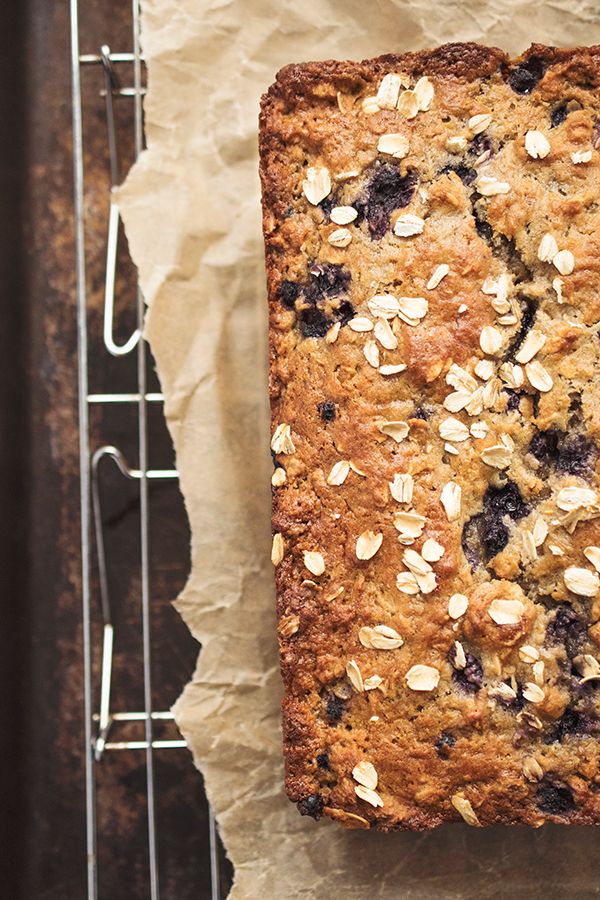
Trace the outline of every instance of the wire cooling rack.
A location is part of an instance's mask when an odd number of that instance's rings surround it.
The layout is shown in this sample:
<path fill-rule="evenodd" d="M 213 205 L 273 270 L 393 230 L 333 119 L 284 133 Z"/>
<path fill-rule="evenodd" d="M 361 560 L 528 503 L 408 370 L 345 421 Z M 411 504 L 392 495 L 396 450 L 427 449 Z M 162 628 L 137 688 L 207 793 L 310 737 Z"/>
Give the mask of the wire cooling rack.
<path fill-rule="evenodd" d="M 144 304 L 138 285 L 135 295 L 136 328 L 125 341 L 118 342 L 114 333 L 114 306 L 120 214 L 112 189 L 120 183 L 119 136 L 114 107 L 118 101 L 130 104 L 136 158 L 143 149 L 143 127 L 144 63 L 140 48 L 140 16 L 138 0 L 131 0 L 131 50 L 116 53 L 99 41 L 99 53 L 81 54 L 79 43 L 79 1 L 70 0 L 73 142 L 77 305 L 80 460 L 83 653 L 84 661 L 85 773 L 88 899 L 98 899 L 98 877 L 97 768 L 107 753 L 143 751 L 145 758 L 149 898 L 159 900 L 160 892 L 154 763 L 156 749 L 177 751 L 187 746 L 182 739 L 156 739 L 155 722 L 174 719 L 170 711 L 152 709 L 152 689 L 149 542 L 148 538 L 150 509 L 148 485 L 151 480 L 177 479 L 176 470 L 149 468 L 148 411 L 150 405 L 163 403 L 163 395 L 147 391 L 147 353 L 142 335 Z M 137 365 L 137 391 L 131 392 L 89 393 L 87 255 L 85 217 L 85 153 L 81 81 L 81 67 L 93 66 L 99 70 L 99 96 L 105 107 L 111 183 L 107 239 L 103 313 L 103 352 L 109 357 L 135 356 Z M 111 685 L 115 628 L 109 585 L 101 503 L 101 473 L 111 461 L 124 478 L 135 481 L 139 489 L 139 565 L 142 656 L 140 678 L 143 685 L 143 710 L 130 712 L 112 708 Z M 137 411 L 137 468 L 132 467 L 118 447 L 107 445 L 94 447 L 90 426 L 91 407 L 125 403 Z M 209 809 L 210 889 L 202 895 L 220 900 L 217 835 L 213 815 Z M 102 622 L 101 675 L 98 684 L 94 682 L 92 632 L 92 604 L 99 604 Z M 119 740 L 119 727 L 132 722 L 143 730 L 139 740 Z M 124 63 L 133 74 L 133 85 L 122 84 L 120 71 Z"/>

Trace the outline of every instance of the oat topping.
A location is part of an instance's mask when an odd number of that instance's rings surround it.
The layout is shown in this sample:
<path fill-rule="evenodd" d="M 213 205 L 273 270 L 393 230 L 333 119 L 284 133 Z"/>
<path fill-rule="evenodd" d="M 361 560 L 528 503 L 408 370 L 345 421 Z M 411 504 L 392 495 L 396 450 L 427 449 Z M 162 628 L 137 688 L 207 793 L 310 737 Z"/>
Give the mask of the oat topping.
<path fill-rule="evenodd" d="M 405 503 L 407 504 L 412 502 L 414 485 L 414 480 L 412 475 L 408 473 L 396 473 L 393 478 L 393 481 L 388 483 L 390 492 L 393 499 L 400 503 Z"/>
<path fill-rule="evenodd" d="M 341 327 L 341 323 L 337 322 L 327 330 L 325 337 L 325 341 L 329 344 L 335 343 L 339 334 Z"/>
<path fill-rule="evenodd" d="M 600 572 L 600 547 L 594 546 L 588 546 L 584 548 L 583 552 L 588 561 L 592 563 L 597 572 Z"/>
<path fill-rule="evenodd" d="M 546 336 L 536 329 L 532 329 L 527 335 L 519 351 L 515 354 L 515 358 L 518 363 L 525 364 L 531 361 L 546 343 Z"/>
<path fill-rule="evenodd" d="M 564 581 L 567 589 L 578 595 L 586 597 L 595 597 L 600 589 L 600 579 L 597 573 L 588 569 L 577 567 L 568 567 L 564 572 Z"/>
<path fill-rule="evenodd" d="M 449 417 L 442 421 L 439 427 L 439 434 L 442 439 L 457 442 L 463 442 L 469 438 L 469 430 L 466 425 L 465 425 L 454 417 Z"/>
<path fill-rule="evenodd" d="M 344 460 L 340 460 L 333 465 L 327 478 L 327 483 L 332 486 L 340 486 L 345 482 L 350 470 L 350 465 L 348 461 Z"/>
<path fill-rule="evenodd" d="M 400 421 L 389 421 L 378 425 L 379 431 L 388 436 L 393 438 L 396 443 L 400 443 L 409 435 L 409 426 L 406 422 Z"/>
<path fill-rule="evenodd" d="M 540 656 L 539 652 L 537 648 L 531 645 L 524 645 L 519 648 L 519 655 L 522 661 L 528 664 L 532 664 L 538 661 Z"/>
<path fill-rule="evenodd" d="M 281 467 L 277 467 L 274 471 L 271 479 L 271 483 L 273 487 L 280 487 L 287 482 L 287 476 L 285 470 Z"/>
<path fill-rule="evenodd" d="M 488 128 L 492 121 L 492 115 L 488 113 L 482 113 L 472 116 L 468 121 L 468 127 L 473 135 L 478 135 Z"/>
<path fill-rule="evenodd" d="M 545 233 L 538 247 L 537 255 L 539 260 L 543 262 L 552 262 L 559 251 L 557 242 L 554 236 L 550 233 Z"/>
<path fill-rule="evenodd" d="M 593 150 L 589 149 L 584 151 L 575 151 L 571 153 L 571 159 L 574 164 L 581 164 L 590 162 L 592 158 L 592 151 Z"/>
<path fill-rule="evenodd" d="M 427 76 L 422 76 L 417 81 L 413 89 L 418 101 L 420 111 L 427 111 L 430 109 L 434 96 L 434 88 L 433 84 Z"/>
<path fill-rule="evenodd" d="M 357 316 L 352 319 L 348 322 L 348 326 L 351 330 L 359 333 L 372 331 L 374 326 L 372 321 L 366 317 Z"/>
<path fill-rule="evenodd" d="M 524 686 L 523 693 L 523 697 L 530 702 L 535 704 L 544 702 L 545 696 L 545 691 L 533 682 L 527 682 Z"/>
<path fill-rule="evenodd" d="M 283 536 L 280 532 L 273 535 L 271 555 L 271 561 L 274 566 L 280 565 L 284 557 L 285 548 Z"/>
<path fill-rule="evenodd" d="M 396 107 L 401 87 L 407 86 L 407 81 L 403 76 L 393 73 L 389 73 L 384 76 L 379 86 L 375 99 L 378 108 L 383 109 L 393 109 Z"/>
<path fill-rule="evenodd" d="M 378 780 L 378 776 L 375 768 L 372 763 L 362 760 L 356 765 L 352 771 L 352 777 L 357 783 L 369 789 L 374 790 L 377 788 Z"/>
<path fill-rule="evenodd" d="M 565 249 L 560 251 L 553 257 L 552 262 L 556 269 L 563 275 L 570 275 L 574 270 L 575 262 L 573 254 L 571 251 Z"/>
<path fill-rule="evenodd" d="M 350 660 L 346 665 L 346 674 L 352 686 L 358 693 L 362 693 L 364 690 L 364 684 L 360 669 L 355 660 Z"/>
<path fill-rule="evenodd" d="M 445 148 L 451 153 L 458 154 L 463 152 L 467 148 L 468 144 L 467 138 L 462 135 L 456 135 L 454 136 L 450 136 L 446 141 Z"/>
<path fill-rule="evenodd" d="M 401 572 L 397 575 L 396 584 L 397 589 L 402 593 L 409 595 L 416 595 L 421 591 L 415 574 L 409 571 L 410 572 Z"/>
<path fill-rule="evenodd" d="M 427 290 L 432 290 L 436 288 L 450 271 L 448 264 L 441 264 L 436 267 L 426 286 Z"/>
<path fill-rule="evenodd" d="M 374 807 L 383 807 L 383 802 L 380 796 L 374 791 L 359 784 L 355 786 L 355 794 L 361 799 L 367 802 Z"/>
<path fill-rule="evenodd" d="M 461 793 L 457 793 L 451 797 L 451 802 L 454 807 L 459 813 L 465 822 L 472 827 L 477 827 L 481 825 L 478 818 L 474 811 L 470 801 Z"/>
<path fill-rule="evenodd" d="M 389 376 L 401 373 L 407 369 L 406 364 L 399 364 L 395 365 L 389 364 L 384 364 L 379 367 L 379 373 L 384 376 Z"/>
<path fill-rule="evenodd" d="M 373 340 L 369 340 L 364 344 L 363 351 L 364 355 L 368 363 L 374 368 L 378 368 L 380 363 L 380 356 L 378 344 Z"/>
<path fill-rule="evenodd" d="M 400 93 L 397 105 L 397 109 L 401 116 L 402 116 L 408 120 L 414 119 L 418 114 L 420 107 L 419 99 L 413 90 L 405 90 Z"/>
<path fill-rule="evenodd" d="M 430 563 L 434 563 L 440 560 L 444 556 L 445 548 L 433 538 L 429 538 L 424 543 L 421 552 L 423 559 Z"/>
<path fill-rule="evenodd" d="M 584 488 L 577 486 L 568 486 L 559 491 L 556 498 L 556 504 L 558 508 L 566 511 L 570 511 L 585 507 L 592 506 L 597 502 L 598 496 L 596 492 L 588 488 Z"/>
<path fill-rule="evenodd" d="M 395 629 L 389 626 L 381 624 L 371 627 L 366 625 L 360 629 L 358 634 L 360 642 L 366 649 L 392 650 L 397 649 L 403 646 L 404 641 Z"/>
<path fill-rule="evenodd" d="M 281 618 L 278 629 L 280 635 L 287 638 L 291 637 L 299 631 L 300 618 L 296 615 L 291 615 Z"/>
<path fill-rule="evenodd" d="M 378 318 L 374 326 L 374 335 L 384 349 L 391 350 L 397 349 L 398 345 L 398 341 L 386 318 Z"/>
<path fill-rule="evenodd" d="M 519 623 L 525 610 L 524 604 L 519 600 L 502 599 L 496 598 L 490 604 L 488 608 L 488 614 L 493 621 L 498 625 L 514 625 Z"/>
<path fill-rule="evenodd" d="M 317 206 L 331 191 L 331 180 L 329 171 L 326 167 L 320 166 L 312 166 L 307 169 L 306 176 L 302 184 L 303 192 L 310 204 Z"/>
<path fill-rule="evenodd" d="M 303 551 L 304 566 L 314 575 L 318 576 L 322 575 L 325 570 L 325 563 L 323 555 L 317 551 Z"/>
<path fill-rule="evenodd" d="M 541 363 L 537 360 L 533 360 L 525 365 L 525 374 L 531 385 L 537 390 L 543 393 L 550 391 L 553 386 L 553 380 L 551 376 Z"/>
<path fill-rule="evenodd" d="M 510 189 L 510 185 L 506 182 L 501 181 L 492 176 L 480 175 L 475 183 L 477 189 L 482 196 L 487 197 L 497 196 L 496 195 L 509 193 Z"/>
<path fill-rule="evenodd" d="M 359 560 L 369 560 L 377 553 L 381 546 L 383 541 L 383 534 L 367 530 L 358 537 L 356 544 L 356 555 Z"/>
<path fill-rule="evenodd" d="M 527 757 L 523 762 L 523 773 L 526 779 L 531 782 L 538 782 L 543 778 L 544 772 L 538 761 L 533 757 Z"/>
<path fill-rule="evenodd" d="M 528 154 L 535 159 L 543 159 L 550 153 L 550 144 L 548 140 L 542 132 L 535 130 L 529 130 L 525 136 L 525 147 Z"/>
<path fill-rule="evenodd" d="M 328 242 L 332 245 L 338 248 L 344 248 L 348 246 L 352 240 L 352 234 L 350 230 L 346 228 L 338 228 L 329 234 L 328 238 Z"/>
<path fill-rule="evenodd" d="M 405 676 L 406 681 L 409 688 L 414 691 L 421 691 L 426 692 L 435 690 L 439 682 L 440 674 L 439 670 L 431 666 L 423 664 L 418 664 L 412 666 L 407 672 Z"/>
<path fill-rule="evenodd" d="M 403 511 L 395 513 L 394 518 L 394 526 L 400 533 L 400 543 L 411 543 L 422 534 L 426 521 L 425 517 L 412 510 L 410 511 Z"/>
<path fill-rule="evenodd" d="M 469 602 L 467 596 L 459 593 L 455 593 L 450 598 L 448 602 L 448 614 L 452 619 L 456 620 L 462 617 L 468 608 Z"/>
<path fill-rule="evenodd" d="M 412 326 L 418 325 L 420 320 L 427 314 L 428 308 L 428 300 L 418 297 L 398 297 L 399 306 L 398 315 L 403 321 Z"/>
<path fill-rule="evenodd" d="M 285 423 L 281 423 L 276 429 L 271 441 L 271 448 L 275 454 L 290 454 L 294 453 L 296 449 L 291 436 L 291 430 L 289 425 Z"/>
<path fill-rule="evenodd" d="M 424 228 L 424 221 L 420 216 L 408 213 L 399 216 L 394 225 L 394 234 L 400 237 L 409 237 L 422 233 Z"/>
<path fill-rule="evenodd" d="M 385 319 L 393 319 L 398 313 L 400 309 L 400 305 L 398 299 L 394 296 L 390 294 L 377 294 L 367 301 L 367 305 L 373 316 L 382 317 Z"/>
<path fill-rule="evenodd" d="M 485 326 L 482 330 L 480 336 L 480 345 L 482 350 L 487 354 L 493 356 L 497 355 L 503 344 L 503 338 L 501 333 L 493 326 Z"/>
<path fill-rule="evenodd" d="M 333 223 L 342 226 L 352 223 L 357 218 L 358 212 L 353 206 L 339 206 L 333 208 L 330 214 L 330 218 Z"/>
<path fill-rule="evenodd" d="M 454 482 L 448 482 L 442 490 L 440 498 L 442 504 L 445 510 L 448 520 L 452 521 L 460 516 L 462 492 L 460 485 Z"/>
<path fill-rule="evenodd" d="M 404 158 L 408 154 L 409 146 L 408 140 L 402 133 L 389 133 L 380 136 L 378 141 L 377 148 L 380 153 L 387 154 L 400 159 Z"/>
<path fill-rule="evenodd" d="M 576 671 L 582 676 L 580 680 L 582 684 L 594 680 L 600 679 L 600 664 L 597 659 L 590 654 L 583 654 L 574 657 L 573 661 Z"/>

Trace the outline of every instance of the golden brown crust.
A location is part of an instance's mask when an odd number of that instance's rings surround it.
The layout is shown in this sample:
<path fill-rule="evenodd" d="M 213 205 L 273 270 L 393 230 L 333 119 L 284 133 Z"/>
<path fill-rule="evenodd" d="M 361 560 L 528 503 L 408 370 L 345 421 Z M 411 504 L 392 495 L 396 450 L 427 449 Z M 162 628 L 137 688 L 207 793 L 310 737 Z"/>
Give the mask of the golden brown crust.
<path fill-rule="evenodd" d="M 270 318 L 270 387 L 276 464 L 286 473 L 273 490 L 273 530 L 282 543 L 275 554 L 282 673 L 285 685 L 283 709 L 287 791 L 303 813 L 329 816 L 350 827 L 427 829 L 474 813 L 478 823 L 600 822 L 599 707 L 595 680 L 581 682 L 598 654 L 600 599 L 575 592 L 564 574 L 569 567 L 596 571 L 583 549 L 600 544 L 597 507 L 599 430 L 600 194 L 600 48 L 557 49 L 534 45 L 518 60 L 477 44 L 452 44 L 432 50 L 353 63 L 332 61 L 286 66 L 263 98 L 260 123 L 261 178 Z M 435 89 L 432 105 L 407 119 L 398 109 L 374 108 L 371 99 L 388 73 L 399 73 L 410 90 L 424 75 Z M 442 545 L 443 557 L 430 563 L 436 582 L 414 581 L 405 551 L 423 552 L 426 539 Z M 367 303 L 380 293 L 410 299 L 408 321 L 392 315 L 383 336 L 381 315 Z M 309 167 L 327 168 L 332 187 L 319 205 L 302 191 Z M 356 764 L 374 764 L 382 807 L 357 794 Z M 393 649 L 378 649 L 361 640 L 358 631 L 380 625 L 392 628 L 404 641 Z M 340 226 L 330 219 L 332 205 L 358 210 L 339 248 L 328 241 Z M 399 543 L 398 514 L 413 509 L 422 517 L 422 534 Z M 440 674 L 437 686 L 412 690 L 408 670 L 425 665 Z M 381 548 L 369 559 L 357 559 L 356 539 L 366 531 L 382 536 Z M 377 150 L 382 135 L 403 135 L 409 148 L 400 159 Z M 531 367 L 515 358 L 525 338 L 538 333 L 544 338 Z M 440 498 L 449 481 L 461 487 L 458 517 L 450 519 Z M 413 500 L 403 502 L 389 488 L 396 474 L 412 475 Z M 392 229 L 407 212 L 422 221 L 422 230 L 405 238 Z M 543 158 L 533 158 L 524 137 L 533 130 L 551 144 Z M 408 433 L 399 443 L 380 429 L 385 421 L 405 421 Z M 381 685 L 363 691 L 346 668 L 354 660 L 363 679 L 379 676 Z M 554 262 L 538 258 L 543 236 L 555 237 Z M 454 619 L 448 601 L 458 593 L 468 597 L 468 609 Z M 481 331 L 491 326 L 500 334 L 501 347 L 491 351 Z M 570 512 L 567 488 L 577 488 L 582 505 Z M 351 317 L 371 320 L 369 333 L 347 325 Z M 414 582 L 416 593 L 397 588 L 397 573 Z M 426 286 L 440 264 L 449 268 L 436 286 Z M 484 359 L 493 371 L 485 381 L 474 369 Z M 473 115 L 491 115 L 477 138 Z M 376 367 L 403 363 L 407 369 L 387 375 Z M 449 399 L 462 390 L 470 399 L 467 409 Z M 332 485 L 331 469 L 338 462 L 345 477 Z M 341 325 L 334 343 L 324 337 L 335 321 Z M 558 249 L 573 254 L 573 272 L 568 261 L 555 256 Z M 516 617 L 505 625 L 496 620 L 508 609 Z"/>

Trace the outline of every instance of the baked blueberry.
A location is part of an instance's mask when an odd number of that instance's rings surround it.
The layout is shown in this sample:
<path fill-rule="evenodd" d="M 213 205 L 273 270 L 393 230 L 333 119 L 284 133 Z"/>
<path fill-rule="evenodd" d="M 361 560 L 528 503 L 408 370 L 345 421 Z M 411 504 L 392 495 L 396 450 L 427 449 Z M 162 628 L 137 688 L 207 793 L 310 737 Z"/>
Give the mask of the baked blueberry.
<path fill-rule="evenodd" d="M 465 651 L 466 663 L 465 667 L 461 669 L 455 668 L 456 650 L 453 644 L 448 657 L 450 662 L 453 667 L 452 675 L 452 679 L 456 686 L 464 693 L 477 693 L 481 688 L 483 681 L 483 667 L 480 660 L 468 651 Z"/>
<path fill-rule="evenodd" d="M 373 240 L 381 239 L 389 229 L 391 215 L 395 210 L 406 207 L 410 202 L 415 192 L 417 181 L 417 174 L 410 170 L 406 175 L 402 175 L 398 166 L 386 162 L 376 161 L 374 165 L 374 171 L 367 184 L 363 207 L 368 223 L 370 235 Z"/>
<path fill-rule="evenodd" d="M 571 811 L 575 808 L 575 802 L 573 794 L 570 788 L 551 779 L 550 776 L 545 776 L 540 782 L 537 788 L 536 795 L 536 802 L 539 809 L 544 812 L 555 815 L 563 815 Z"/>
<path fill-rule="evenodd" d="M 552 620 L 548 623 L 546 631 L 546 639 L 551 645 L 564 644 L 569 658 L 576 656 L 580 650 L 586 634 L 586 626 L 578 614 L 568 605 L 562 604 L 557 609 Z"/>
<path fill-rule="evenodd" d="M 436 740 L 434 745 L 437 753 L 440 758 L 446 760 L 449 758 L 451 749 L 455 746 L 456 740 L 455 736 L 448 732 L 442 731 Z"/>
<path fill-rule="evenodd" d="M 334 401 L 324 401 L 318 404 L 318 408 L 319 414 L 322 420 L 326 422 L 330 422 L 334 420 L 336 416 L 336 409 Z"/>
<path fill-rule="evenodd" d="M 324 803 L 323 799 L 320 794 L 312 794 L 297 802 L 297 808 L 302 816 L 309 816 L 317 820 L 321 819 Z"/>
<path fill-rule="evenodd" d="M 298 317 L 301 332 L 304 337 L 324 337 L 329 328 L 331 323 L 325 314 L 318 307 L 314 306 L 299 311 Z"/>
<path fill-rule="evenodd" d="M 282 305 L 288 309 L 293 309 L 295 305 L 296 300 L 300 294 L 301 286 L 296 282 L 285 280 L 281 282 L 279 290 L 279 298 Z"/>
<path fill-rule="evenodd" d="M 341 719 L 345 711 L 345 704 L 343 700 L 332 693 L 327 695 L 326 704 L 326 717 L 328 724 L 333 725 L 337 724 Z"/>
<path fill-rule="evenodd" d="M 540 57 L 536 55 L 532 55 L 526 62 L 517 66 L 510 70 L 507 79 L 508 84 L 514 92 L 524 95 L 531 93 L 545 73 L 546 65 L 545 61 Z"/>

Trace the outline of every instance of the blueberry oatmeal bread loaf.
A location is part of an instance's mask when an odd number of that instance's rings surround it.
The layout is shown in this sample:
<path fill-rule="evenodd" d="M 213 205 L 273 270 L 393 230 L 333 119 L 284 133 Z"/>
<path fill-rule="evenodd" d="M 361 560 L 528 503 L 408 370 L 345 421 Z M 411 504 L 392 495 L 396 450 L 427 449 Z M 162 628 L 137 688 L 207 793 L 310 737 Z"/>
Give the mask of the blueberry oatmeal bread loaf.
<path fill-rule="evenodd" d="M 273 548 L 285 697 L 283 705 L 287 792 L 303 814 L 329 816 L 350 827 L 426 829 L 460 817 L 470 824 L 600 823 L 600 462 L 600 47 L 565 50 L 536 46 L 514 61 L 497 49 L 458 43 L 430 51 L 365 61 L 315 63 L 285 67 L 262 101 L 260 151 L 270 318 L 270 381 L 273 433 Z"/>

